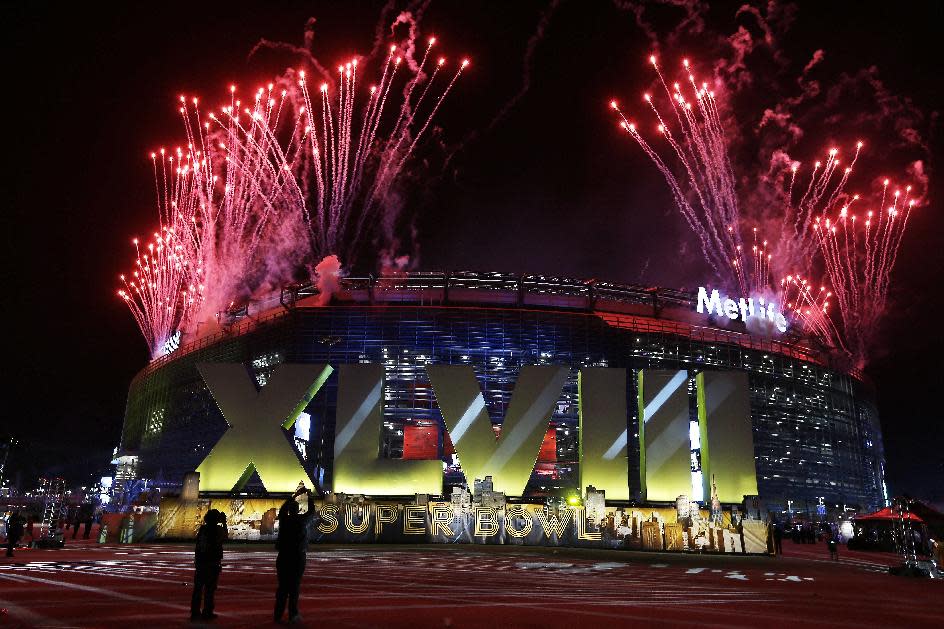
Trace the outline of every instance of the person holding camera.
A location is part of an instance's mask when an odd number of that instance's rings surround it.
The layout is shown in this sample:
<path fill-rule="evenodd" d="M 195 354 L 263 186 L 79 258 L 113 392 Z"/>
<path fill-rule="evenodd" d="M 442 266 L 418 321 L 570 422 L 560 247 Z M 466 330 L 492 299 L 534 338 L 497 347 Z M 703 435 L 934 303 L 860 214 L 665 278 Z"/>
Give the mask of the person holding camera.
<path fill-rule="evenodd" d="M 309 526 L 314 515 L 314 498 L 311 490 L 301 487 L 281 507 L 278 514 L 279 528 L 276 546 L 278 553 L 276 563 L 278 582 L 274 615 L 275 622 L 280 622 L 288 602 L 289 622 L 297 622 L 301 619 L 298 608 L 298 603 L 301 580 L 306 566 L 309 537 Z M 299 513 L 300 509 L 297 497 L 307 492 L 308 507 L 306 513 Z"/>
<path fill-rule="evenodd" d="M 195 549 L 195 568 L 194 587 L 191 603 L 191 620 L 200 618 L 209 620 L 214 618 L 218 615 L 214 612 L 215 593 L 222 568 L 223 548 L 223 543 L 227 538 L 226 515 L 216 509 L 210 509 L 204 517 L 204 523 L 198 531 Z M 201 613 L 201 598 L 203 605 Z"/>

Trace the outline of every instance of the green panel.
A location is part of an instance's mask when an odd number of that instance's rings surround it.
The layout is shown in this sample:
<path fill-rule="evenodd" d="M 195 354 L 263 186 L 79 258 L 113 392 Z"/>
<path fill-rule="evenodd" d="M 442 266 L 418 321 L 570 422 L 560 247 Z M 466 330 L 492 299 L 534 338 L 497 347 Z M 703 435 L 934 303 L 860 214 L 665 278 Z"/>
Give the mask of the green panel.
<path fill-rule="evenodd" d="M 495 491 L 503 491 L 509 496 L 522 496 L 532 473 L 551 415 L 560 396 L 569 371 L 566 366 L 522 366 L 502 424 L 500 439 L 496 439 L 480 388 L 472 367 L 467 365 L 428 365 L 427 370 L 442 415 L 467 482 L 471 486 L 474 480 L 492 476 Z"/>
<path fill-rule="evenodd" d="M 266 385 L 257 391 L 254 381 L 242 363 L 201 363 L 197 367 L 230 428 L 198 467 L 201 490 L 228 492 L 240 488 L 255 469 L 268 492 L 293 492 L 301 481 L 311 487 L 311 480 L 299 461 L 283 430 L 283 426 L 291 426 L 299 413 L 315 394 L 331 372 L 331 366 L 314 364 L 282 364 L 275 368 Z"/>
<path fill-rule="evenodd" d="M 697 374 L 698 406 L 702 474 L 706 497 L 711 495 L 712 478 L 717 486 L 719 501 L 726 503 L 740 503 L 745 495 L 758 495 L 750 405 L 748 376 L 745 372 L 729 371 L 725 372 L 705 372 Z"/>
<path fill-rule="evenodd" d="M 689 431 L 688 375 L 686 371 L 642 370 L 639 375 L 638 396 L 639 400 L 640 477 L 643 501 L 672 502 L 680 495 L 691 495 L 691 449 Z"/>
<path fill-rule="evenodd" d="M 579 460 L 580 489 L 583 493 L 590 484 L 596 489 L 605 491 L 605 497 L 610 500 L 629 500 L 628 467 L 627 454 L 628 432 L 626 394 L 626 370 L 621 368 L 584 368 L 578 373 L 580 455 Z"/>
<path fill-rule="evenodd" d="M 380 458 L 384 369 L 382 365 L 352 364 L 339 366 L 339 395 L 336 418 L 333 477 L 333 491 L 337 493 L 362 494 L 377 496 L 403 496 L 417 493 L 440 494 L 442 490 L 442 462 L 438 460 L 405 460 Z"/>

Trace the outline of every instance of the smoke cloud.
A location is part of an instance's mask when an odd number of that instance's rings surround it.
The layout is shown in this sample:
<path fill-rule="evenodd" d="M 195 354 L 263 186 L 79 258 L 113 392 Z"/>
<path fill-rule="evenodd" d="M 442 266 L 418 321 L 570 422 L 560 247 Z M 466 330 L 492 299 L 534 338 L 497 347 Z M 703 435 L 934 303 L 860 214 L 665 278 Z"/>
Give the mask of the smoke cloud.
<path fill-rule="evenodd" d="M 339 259 L 336 255 L 328 255 L 315 266 L 313 273 L 315 284 L 319 292 L 317 303 L 318 306 L 325 306 L 329 304 L 332 297 L 340 288 L 339 281 L 342 276 L 341 263 Z"/>

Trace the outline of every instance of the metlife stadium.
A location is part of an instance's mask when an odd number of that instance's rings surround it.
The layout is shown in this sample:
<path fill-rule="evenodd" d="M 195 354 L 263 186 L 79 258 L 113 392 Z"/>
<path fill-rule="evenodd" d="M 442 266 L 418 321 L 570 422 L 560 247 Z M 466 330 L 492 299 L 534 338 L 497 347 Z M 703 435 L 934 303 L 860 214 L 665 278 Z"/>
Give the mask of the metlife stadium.
<path fill-rule="evenodd" d="M 626 369 L 628 486 L 630 501 L 640 499 L 640 455 L 636 376 L 640 370 L 681 370 L 690 400 L 692 499 L 704 501 L 698 433 L 696 375 L 704 370 L 747 372 L 758 492 L 769 508 L 813 511 L 819 504 L 871 510 L 885 504 L 882 439 L 872 387 L 859 376 L 832 368 L 826 354 L 790 331 L 773 335 L 748 333 L 743 320 L 699 313 L 694 293 L 543 276 L 490 273 L 414 273 L 392 277 L 343 279 L 327 305 L 313 287 L 284 288 L 276 304 L 252 304 L 246 309 L 221 315 L 218 324 L 148 365 L 131 384 L 119 455 L 138 458 L 140 474 L 166 490 L 179 490 L 185 473 L 196 469 L 229 428 L 196 367 L 198 363 L 244 363 L 260 388 L 281 363 L 380 364 L 384 365 L 383 424 L 378 444 L 379 458 L 443 461 L 443 495 L 464 481 L 426 369 L 428 365 L 472 365 L 491 417 L 497 425 L 504 416 L 521 367 L 528 365 L 565 365 L 570 369 L 523 497 L 565 496 L 580 492 L 578 370 L 589 366 Z M 326 489 L 332 488 L 339 373 L 333 372 L 286 435 L 311 478 Z M 250 494 L 263 488 L 255 476 L 241 490 Z"/>

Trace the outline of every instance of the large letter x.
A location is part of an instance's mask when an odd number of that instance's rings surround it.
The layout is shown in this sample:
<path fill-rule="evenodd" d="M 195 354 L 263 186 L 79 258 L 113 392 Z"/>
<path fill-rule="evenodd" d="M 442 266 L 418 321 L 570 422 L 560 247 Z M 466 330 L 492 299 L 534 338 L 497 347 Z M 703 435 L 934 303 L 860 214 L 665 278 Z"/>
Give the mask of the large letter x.
<path fill-rule="evenodd" d="M 332 367 L 321 364 L 282 364 L 276 368 L 266 384 L 258 391 L 245 366 L 239 363 L 201 363 L 197 367 L 230 428 L 217 443 L 197 469 L 200 474 L 200 489 L 206 491 L 231 491 L 240 489 L 255 469 L 268 492 L 293 492 L 301 481 L 310 483 L 310 479 L 280 428 L 292 428 L 296 419 L 332 372 Z"/>

